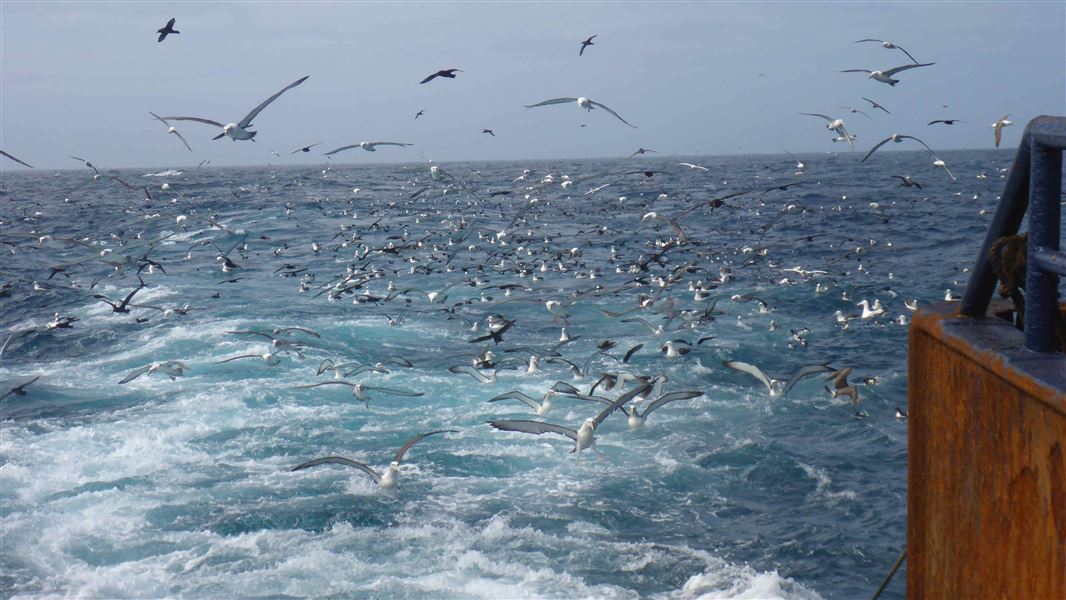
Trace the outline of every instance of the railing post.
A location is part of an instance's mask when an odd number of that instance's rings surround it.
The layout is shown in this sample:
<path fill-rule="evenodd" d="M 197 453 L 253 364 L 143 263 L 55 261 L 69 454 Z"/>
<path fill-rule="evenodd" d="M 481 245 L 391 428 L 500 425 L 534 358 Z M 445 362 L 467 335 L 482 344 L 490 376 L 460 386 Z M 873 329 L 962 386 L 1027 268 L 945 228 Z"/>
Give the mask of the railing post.
<path fill-rule="evenodd" d="M 1026 278 L 1025 349 L 1036 352 L 1054 352 L 1060 349 L 1056 334 L 1058 303 L 1058 275 L 1041 268 L 1034 258 L 1037 249 L 1059 251 L 1062 174 L 1062 149 L 1049 146 L 1038 140 L 1038 136 L 1030 136 L 1029 224 L 1027 273 Z"/>

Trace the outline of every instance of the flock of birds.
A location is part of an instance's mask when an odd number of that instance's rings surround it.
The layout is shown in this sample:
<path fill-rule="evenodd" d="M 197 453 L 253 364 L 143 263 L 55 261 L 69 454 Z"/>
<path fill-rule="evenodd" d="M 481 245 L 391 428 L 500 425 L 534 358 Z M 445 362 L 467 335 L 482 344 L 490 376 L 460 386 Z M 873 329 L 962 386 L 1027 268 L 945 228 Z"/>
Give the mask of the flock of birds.
<path fill-rule="evenodd" d="M 133 289 L 118 299 L 90 292 L 86 295 L 141 323 L 150 323 L 152 311 L 169 321 L 207 310 L 184 301 L 169 306 L 137 303 L 137 296 L 157 278 L 209 247 L 226 284 L 240 281 L 252 254 L 264 255 L 280 264 L 274 274 L 299 281 L 297 290 L 331 303 L 347 299 L 399 326 L 404 310 L 468 321 L 472 346 L 481 348 L 447 371 L 492 386 L 501 370 L 532 373 L 549 369 L 596 380 L 585 389 L 558 380 L 539 400 L 515 389 L 495 396 L 488 403 L 510 402 L 536 415 L 537 419 L 492 419 L 488 424 L 498 431 L 562 436 L 573 442 L 572 453 L 595 449 L 595 433 L 616 413 L 633 429 L 644 427 L 651 412 L 705 395 L 702 390 L 666 390 L 669 378 L 662 373 L 634 371 L 631 361 L 649 345 L 665 360 L 681 360 L 715 336 L 705 334 L 723 314 L 720 301 L 757 306 L 763 315 L 774 308 L 751 293 L 723 297 L 717 290 L 753 267 L 769 269 L 787 285 L 809 285 L 820 295 L 836 287 L 843 299 L 854 301 L 824 270 L 783 267 L 757 241 L 795 206 L 752 233 L 756 241 L 735 249 L 741 265 L 707 268 L 725 254 L 685 231 L 693 212 L 735 209 L 766 210 L 765 196 L 800 184 L 807 166 L 798 159 L 793 183 L 755 187 L 694 201 L 670 211 L 648 210 L 634 226 L 655 233 L 644 246 L 626 245 L 619 234 L 600 263 L 590 258 L 596 237 L 619 232 L 604 226 L 571 234 L 548 230 L 555 215 L 537 193 L 594 182 L 586 197 L 612 185 L 642 186 L 665 171 L 643 168 L 573 178 L 529 169 L 498 190 L 433 165 L 385 203 L 347 204 L 338 209 L 316 200 L 321 215 L 350 221 L 306 241 L 307 264 L 289 257 L 298 250 L 287 244 L 267 252 L 269 237 L 254 238 L 165 183 L 153 192 L 98 170 L 90 161 L 74 156 L 93 172 L 88 183 L 109 178 L 144 196 L 144 205 L 126 210 L 168 215 L 180 231 L 133 238 L 62 237 L 45 232 L 43 216 L 23 214 L 32 229 L 22 234 L 7 225 L 0 238 L 13 255 L 51 249 L 77 255 L 51 267 L 48 277 L 29 286 L 34 293 L 56 287 L 92 290 L 103 280 L 137 279 Z M 319 355 L 317 375 L 333 378 L 295 386 L 301 389 L 348 387 L 354 399 L 367 405 L 378 396 L 420 397 L 423 391 L 367 384 L 365 379 L 415 366 L 405 357 L 391 355 L 369 363 L 322 355 L 321 334 L 307 327 L 283 326 L 229 331 L 231 335 L 263 340 L 268 349 L 224 358 L 217 362 L 258 361 L 267 367 Z M 726 359 L 722 365 L 765 388 L 767 398 L 780 399 L 808 378 L 822 378 L 827 396 L 861 404 L 860 386 L 878 385 L 877 376 L 857 377 L 852 368 L 822 363 L 803 365 L 785 380 L 772 377 L 757 365 Z M 622 302 L 622 311 L 601 310 L 603 317 L 646 331 L 648 339 L 615 356 L 616 341 L 603 339 L 587 359 L 577 360 L 567 349 L 580 338 L 568 332 L 575 305 L 591 302 Z M 186 121 L 217 127 L 217 138 L 254 142 L 253 122 L 265 108 L 309 79 L 305 75 L 282 88 L 234 123 L 193 116 L 150 114 L 191 151 L 192 147 L 171 122 Z M 402 458 L 418 441 L 457 430 L 441 429 L 418 434 L 402 445 L 383 474 L 362 462 L 339 456 L 317 458 L 291 468 L 295 472 L 321 465 L 341 465 L 363 471 L 382 487 L 395 487 Z M 560 327 L 559 340 L 514 346 L 508 342 L 523 326 L 506 310 L 515 301 L 543 305 L 543 318 Z M 865 39 L 906 55 L 912 63 L 880 70 L 847 69 L 891 86 L 901 83 L 894 77 L 935 63 L 921 63 L 894 42 Z M 11 331 L 0 349 L 0 358 L 22 340 L 49 331 L 74 328 L 80 317 L 57 313 L 46 325 Z M 180 359 L 147 363 L 120 378 L 118 385 L 153 376 L 182 377 L 191 367 Z M 577 428 L 545 420 L 560 397 L 595 408 Z M 527 105 L 527 109 L 571 103 L 586 111 L 602 110 L 629 127 L 636 127 L 606 105 L 583 96 L 554 98 Z M 853 321 L 890 319 L 880 301 L 861 300 L 862 314 L 835 313 L 836 324 L 845 329 Z M 946 164 L 923 140 L 911 135 L 894 134 L 870 148 L 863 162 L 888 143 L 912 140 L 922 145 L 953 180 Z M 842 118 L 820 113 L 800 113 L 824 119 L 835 140 L 855 146 Z M 422 203 L 434 190 L 454 198 L 459 211 L 430 210 Z M 366 141 L 330 149 L 325 157 L 356 148 L 369 152 L 388 146 L 411 146 L 403 142 Z M 344 269 L 331 275 L 309 265 L 320 256 L 332 256 Z M 420 84 L 456 77 L 461 69 L 449 68 L 430 73 Z M 0 399 L 28 394 L 39 376 L 11 388 Z M 421 289 L 416 282 L 425 278 L 451 279 L 442 289 Z M 809 331 L 791 330 L 789 347 L 806 347 Z M 449 304 L 448 293 L 460 285 L 477 293 Z M 178 33 L 171 18 L 159 32 L 158 42 Z M 1008 121 L 1005 115 L 993 125 L 997 147 Z M 179 238 L 190 242 L 187 252 L 166 256 Z M 560 281 L 577 279 L 583 286 L 564 293 Z M 21 286 L 4 282 L 3 296 L 24 292 Z M 862 270 L 861 247 L 845 254 Z M 908 176 L 895 175 L 904 187 L 922 187 Z M 668 204 L 677 200 L 662 194 L 645 203 Z M 580 43 L 579 57 L 594 43 L 595 34 Z M 291 151 L 306 153 L 325 142 L 315 142 Z M 689 170 L 708 171 L 702 164 L 678 163 Z M 958 119 L 940 119 L 929 124 L 954 125 Z M 864 98 L 874 108 L 890 114 L 880 103 Z M 684 308 L 683 295 L 692 295 L 691 307 Z M 656 151 L 641 147 L 629 157 Z M 906 419 L 906 412 L 897 406 L 896 418 Z M 906 308 L 915 311 L 918 303 L 908 299 Z M 605 286 L 596 279 L 613 280 L 617 285 Z M 891 320 L 906 325 L 905 315 Z"/>

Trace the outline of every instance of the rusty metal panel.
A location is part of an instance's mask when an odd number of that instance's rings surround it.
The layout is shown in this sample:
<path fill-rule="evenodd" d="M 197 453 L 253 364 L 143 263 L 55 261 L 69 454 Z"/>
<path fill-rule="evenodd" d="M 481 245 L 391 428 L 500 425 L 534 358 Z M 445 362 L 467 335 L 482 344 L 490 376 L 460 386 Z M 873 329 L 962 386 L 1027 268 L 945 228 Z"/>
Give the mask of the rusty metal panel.
<path fill-rule="evenodd" d="M 998 318 L 971 319 L 954 315 L 954 304 L 940 304 L 917 313 L 910 329 L 909 392 L 908 597 L 918 598 L 1066 598 L 1066 357 L 1062 354 L 1038 354 L 1022 350 L 1022 334 Z"/>

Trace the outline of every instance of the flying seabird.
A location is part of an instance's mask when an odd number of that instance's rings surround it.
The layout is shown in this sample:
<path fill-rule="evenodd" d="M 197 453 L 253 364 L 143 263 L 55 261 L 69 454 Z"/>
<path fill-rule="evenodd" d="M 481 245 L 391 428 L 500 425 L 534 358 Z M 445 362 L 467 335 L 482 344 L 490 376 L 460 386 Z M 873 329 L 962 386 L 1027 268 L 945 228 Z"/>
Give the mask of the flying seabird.
<path fill-rule="evenodd" d="M 595 45 L 592 40 L 598 35 L 593 35 L 581 42 L 581 47 L 579 51 L 579 56 L 582 56 L 584 51 L 588 46 Z"/>
<path fill-rule="evenodd" d="M 660 407 L 670 402 L 694 398 L 704 395 L 701 391 L 683 391 L 667 393 L 660 396 L 653 401 L 641 412 L 637 406 L 633 404 L 627 412 L 623 406 L 622 410 L 626 412 L 630 429 L 638 429 L 644 426 L 648 414 Z"/>
<path fill-rule="evenodd" d="M 834 369 L 825 364 L 805 366 L 801 368 L 786 382 L 771 378 L 757 366 L 739 361 L 724 361 L 723 365 L 731 369 L 752 375 L 766 386 L 772 398 L 781 397 L 787 394 L 796 383 L 805 378 L 818 373 L 834 371 Z"/>
<path fill-rule="evenodd" d="M 364 141 L 359 143 L 340 147 L 332 150 L 324 154 L 326 157 L 342 151 L 354 148 L 361 148 L 368 152 L 376 152 L 376 146 L 384 145 L 405 147 L 414 145 L 409 143 L 385 142 L 368 142 Z"/>
<path fill-rule="evenodd" d="M 826 120 L 826 128 L 839 134 L 843 138 L 839 141 L 847 141 L 851 147 L 854 151 L 854 145 L 852 141 L 855 137 L 848 133 L 844 125 L 843 119 L 831 117 L 823 114 L 813 113 L 799 113 L 799 115 L 820 117 Z"/>
<path fill-rule="evenodd" d="M 0 154 L 1 154 L 11 160 L 30 168 L 35 168 L 23 161 L 4 151 L 0 149 Z"/>
<path fill-rule="evenodd" d="M 183 362 L 174 360 L 161 362 L 155 362 L 137 369 L 131 372 L 118 382 L 120 384 L 125 384 L 145 374 L 150 375 L 157 372 L 161 372 L 169 376 L 172 381 L 184 374 L 184 370 L 188 368 Z"/>
<path fill-rule="evenodd" d="M 629 123 L 614 111 L 607 106 L 585 97 L 565 97 L 546 100 L 535 104 L 525 106 L 526 109 L 543 106 L 573 102 L 576 102 L 579 106 L 587 111 L 591 111 L 595 108 L 601 108 L 608 112 L 627 125 L 633 128 L 638 128 Z"/>
<path fill-rule="evenodd" d="M 430 75 L 421 81 L 420 84 L 424 84 L 432 80 L 437 77 L 452 78 L 456 77 L 455 72 L 466 72 L 459 69 L 455 68 L 446 69 L 440 70 Z"/>
<path fill-rule="evenodd" d="M 883 48 L 890 49 L 897 49 L 901 51 L 905 54 L 916 64 L 919 62 L 912 56 L 906 50 L 899 46 L 891 42 L 877 39 L 862 39 L 853 43 L 876 42 L 881 44 Z"/>
<path fill-rule="evenodd" d="M 649 152 L 653 153 L 657 153 L 657 151 L 651 149 L 647 149 L 640 147 L 627 157 L 630 158 L 639 154 L 642 155 Z"/>
<path fill-rule="evenodd" d="M 168 127 L 168 134 L 175 134 L 183 143 L 191 153 L 192 150 L 187 141 L 180 133 L 176 128 L 172 126 L 163 118 L 150 111 L 148 112 L 154 119 L 158 120 Z"/>
<path fill-rule="evenodd" d="M 995 139 L 995 146 L 998 148 L 1001 142 L 1001 136 L 1002 128 L 1004 127 L 1013 125 L 1012 121 L 1008 120 L 1009 114 L 1002 117 L 990 126 L 994 129 Z"/>
<path fill-rule="evenodd" d="M 253 140 L 258 131 L 249 131 L 247 128 L 252 126 L 252 122 L 261 111 L 285 92 L 303 83 L 310 76 L 304 76 L 280 90 L 252 110 L 238 123 L 229 123 L 224 125 L 216 121 L 197 117 L 169 116 L 161 118 L 165 120 L 189 120 L 215 126 L 224 130 L 213 139 L 217 140 L 227 136 L 234 140 Z"/>
<path fill-rule="evenodd" d="M 865 97 L 860 97 L 864 100 L 870 103 L 874 109 L 880 109 L 887 114 L 891 114 L 887 109 L 875 101 Z"/>
<path fill-rule="evenodd" d="M 483 134 L 489 134 L 495 137 L 494 131 L 491 129 L 483 128 L 482 131 Z"/>
<path fill-rule="evenodd" d="M 361 383 L 357 384 L 345 381 L 327 381 L 313 384 L 297 386 L 295 387 L 301 389 L 312 388 L 327 385 L 344 385 L 352 388 L 352 395 L 358 400 L 363 402 L 368 408 L 370 396 L 368 392 L 373 391 L 391 395 L 409 397 L 418 397 L 424 395 L 424 392 L 418 391 L 401 390 L 397 389 L 374 386 L 369 386 Z"/>
<path fill-rule="evenodd" d="M 847 396 L 851 398 L 854 405 L 859 405 L 860 399 L 856 387 L 848 383 L 847 378 L 852 372 L 852 368 L 848 367 L 837 371 L 825 378 L 825 381 L 833 381 L 832 397 L 835 398 L 843 396 Z"/>
<path fill-rule="evenodd" d="M 424 115 L 425 110 L 424 109 L 420 109 L 415 115 L 414 119 L 417 120 L 419 117 Z"/>
<path fill-rule="evenodd" d="M 963 123 L 965 122 L 957 119 L 941 119 L 939 120 L 935 120 L 928 123 L 927 125 L 932 125 L 938 123 L 942 123 L 946 125 L 953 125 L 956 123 Z"/>
<path fill-rule="evenodd" d="M 13 387 L 1 396 L 0 395 L 0 400 L 5 399 L 12 394 L 20 396 L 25 396 L 27 393 L 25 388 L 37 381 L 41 376 L 37 376 L 32 379 Z"/>
<path fill-rule="evenodd" d="M 324 142 L 319 142 L 306 146 L 302 147 L 290 152 L 290 155 L 299 152 L 303 152 L 307 153 L 311 151 L 309 150 L 314 147 L 323 143 Z"/>
<path fill-rule="evenodd" d="M 922 187 L 919 183 L 914 181 L 908 176 L 892 175 L 892 177 L 900 179 L 902 187 L 916 187 L 921 191 Z"/>
<path fill-rule="evenodd" d="M 162 42 L 170 34 L 177 34 L 181 33 L 173 28 L 176 18 L 171 18 L 166 24 L 165 26 L 156 32 L 160 34 L 157 41 Z"/>
<path fill-rule="evenodd" d="M 914 68 L 931 66 L 936 63 L 916 63 L 883 70 L 853 69 L 841 70 L 842 73 L 855 72 L 863 72 L 868 74 L 868 77 L 880 82 L 889 84 L 890 86 L 894 86 L 900 81 L 891 77 L 900 72 Z"/>
<path fill-rule="evenodd" d="M 647 392 L 653 385 L 645 384 L 624 394 L 609 404 L 595 417 L 586 419 L 578 430 L 546 422 L 527 420 L 495 420 L 488 423 L 497 430 L 513 431 L 538 435 L 545 433 L 554 433 L 566 436 L 575 441 L 575 446 L 570 453 L 578 453 L 587 448 L 595 448 L 594 432 L 600 423 L 613 412 L 635 397 Z"/>
<path fill-rule="evenodd" d="M 331 456 L 315 459 L 292 468 L 291 471 L 296 471 L 323 464 L 339 464 L 359 469 L 371 476 L 380 487 L 389 489 L 395 488 L 399 474 L 399 466 L 406 452 L 415 444 L 426 437 L 446 432 L 458 433 L 458 430 L 439 430 L 418 435 L 410 439 L 398 450 L 389 466 L 383 475 L 365 464 L 345 458 L 336 456 Z"/>
<path fill-rule="evenodd" d="M 902 134 L 893 134 L 875 145 L 860 162 L 864 162 L 876 151 L 885 144 L 889 142 L 900 143 L 905 139 L 913 139 L 918 142 L 926 148 L 934 158 L 934 166 L 944 168 L 950 178 L 954 181 L 956 178 L 950 171 L 942 159 L 923 141 L 916 137 Z"/>
<path fill-rule="evenodd" d="M 544 416 L 548 414 L 552 407 L 552 399 L 555 394 L 560 393 L 550 389 L 543 396 L 542 400 L 539 402 L 531 397 L 519 391 L 511 391 L 495 396 L 486 402 L 496 402 L 507 399 L 515 399 L 525 404 L 531 408 L 540 416 Z"/>

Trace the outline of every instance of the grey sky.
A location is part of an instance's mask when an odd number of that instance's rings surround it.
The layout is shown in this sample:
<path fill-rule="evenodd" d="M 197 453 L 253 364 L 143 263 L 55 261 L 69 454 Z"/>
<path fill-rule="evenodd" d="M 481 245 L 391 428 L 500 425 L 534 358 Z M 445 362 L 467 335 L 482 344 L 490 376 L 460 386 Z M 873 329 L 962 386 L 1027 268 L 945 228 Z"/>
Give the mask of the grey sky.
<path fill-rule="evenodd" d="M 343 163 L 624 156 L 641 146 L 677 155 L 840 151 L 821 121 L 796 112 L 815 112 L 842 116 L 863 150 L 895 131 L 920 136 L 936 149 L 992 147 L 991 123 L 1007 112 L 1018 125 L 1005 131 L 1004 147 L 1016 146 L 1022 125 L 1035 115 L 1066 113 L 1066 3 L 640 3 L 463 3 L 459 4 L 309 3 L 22 3 L 0 2 L 0 147 L 39 168 L 78 168 L 68 155 L 85 156 L 100 167 L 187 167 L 209 158 L 213 165 L 321 164 L 326 149 L 367 140 L 410 142 L 413 148 L 382 147 L 374 154 L 354 149 L 335 157 Z M 146 111 L 236 121 L 272 93 L 305 74 L 311 78 L 283 96 L 256 119 L 257 142 L 211 141 L 217 129 L 194 123 L 175 123 L 195 150 L 191 154 Z M 840 69 L 894 67 L 910 62 L 902 52 L 852 42 L 869 36 L 898 42 L 921 61 L 937 65 L 903 72 L 895 88 Z M 601 110 L 586 114 L 571 104 L 524 110 L 522 106 L 555 97 L 584 95 L 609 106 L 640 129 L 628 128 Z M 418 83 L 425 75 L 449 66 L 467 70 L 455 79 Z M 157 44 L 155 31 L 173 16 L 180 34 Z M 957 118 L 968 122 L 951 127 L 925 125 L 937 118 Z M 324 140 L 311 154 L 287 155 L 295 148 Z M 595 33 L 595 45 L 578 57 L 579 41 Z M 879 101 L 894 114 L 871 110 L 861 95 Z M 860 107 L 872 120 L 837 107 Z M 4 159 L 2 169 L 24 169 Z M 482 128 L 494 128 L 497 138 L 480 133 Z"/>

